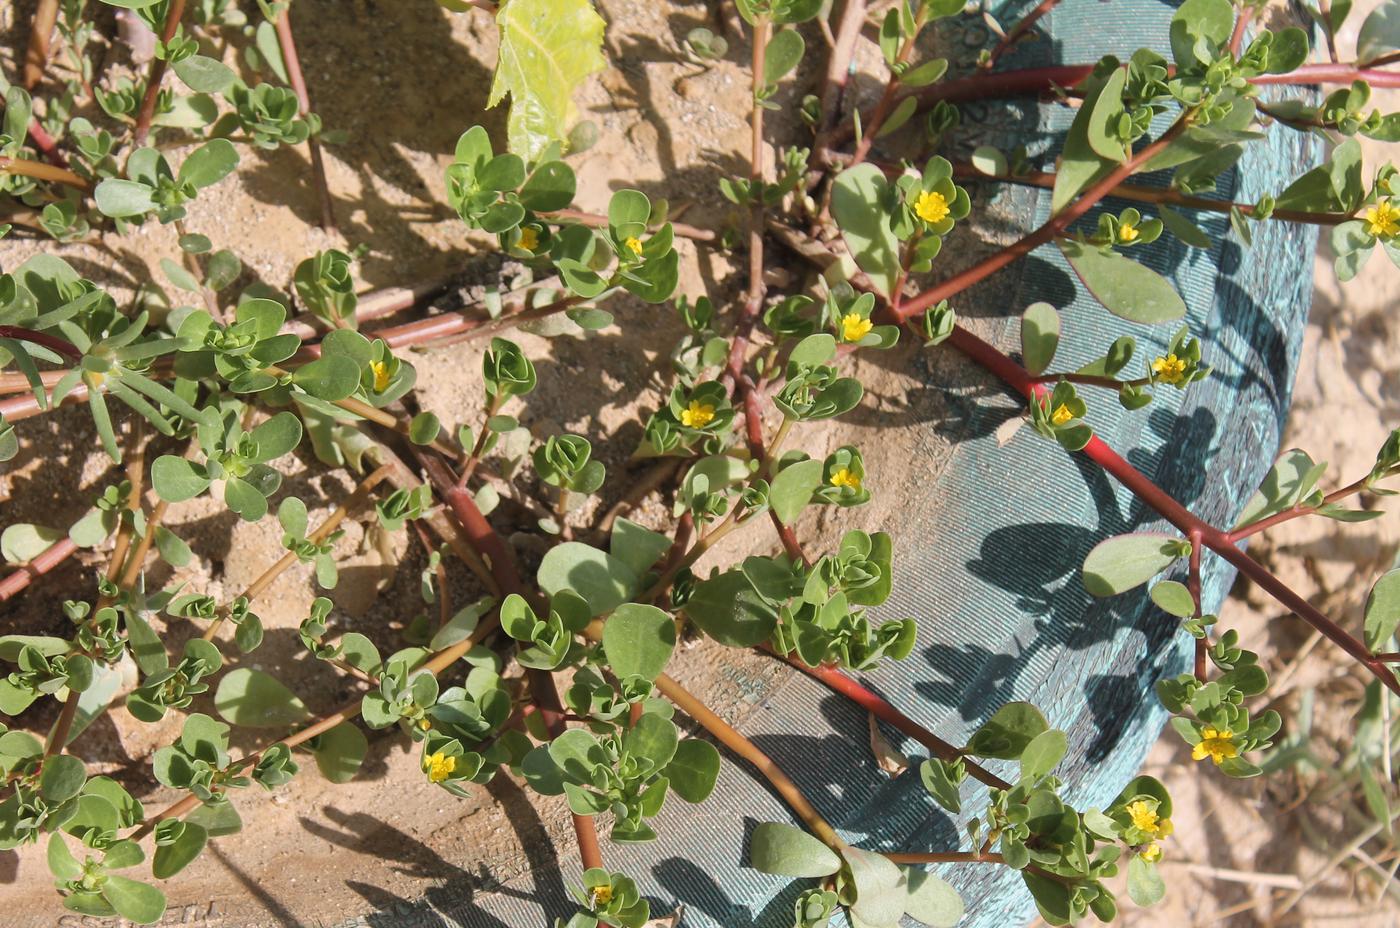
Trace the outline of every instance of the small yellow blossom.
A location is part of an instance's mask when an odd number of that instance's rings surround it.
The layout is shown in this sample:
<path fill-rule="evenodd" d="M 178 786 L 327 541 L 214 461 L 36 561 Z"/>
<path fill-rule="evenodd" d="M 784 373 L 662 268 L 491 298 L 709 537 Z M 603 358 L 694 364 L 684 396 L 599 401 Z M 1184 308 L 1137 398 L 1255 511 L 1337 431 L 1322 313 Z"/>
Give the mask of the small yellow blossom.
<path fill-rule="evenodd" d="M 624 243 L 626 247 L 632 251 L 635 255 L 640 256 L 643 249 L 643 245 L 639 238 L 634 236 L 626 239 Z"/>
<path fill-rule="evenodd" d="M 382 361 L 371 361 L 370 366 L 374 379 L 374 390 L 377 392 L 383 392 L 390 384 L 390 374 L 388 364 Z"/>
<path fill-rule="evenodd" d="M 843 467 L 837 470 L 831 475 L 830 480 L 831 485 L 835 487 L 848 487 L 858 492 L 861 488 L 861 477 L 849 468 Z"/>
<path fill-rule="evenodd" d="M 610 885 L 600 885 L 592 888 L 591 892 L 594 908 L 604 905 L 611 901 L 613 894 L 612 889 Z"/>
<path fill-rule="evenodd" d="M 1131 242 L 1136 240 L 1140 234 L 1139 230 L 1133 224 L 1124 222 L 1119 225 L 1118 230 L 1119 238 L 1124 242 Z"/>
<path fill-rule="evenodd" d="M 538 246 L 539 242 L 537 230 L 532 227 L 527 226 L 521 228 L 521 232 L 517 245 L 520 249 L 533 252 Z"/>
<path fill-rule="evenodd" d="M 431 782 L 438 783 L 448 778 L 455 771 L 456 761 L 456 756 L 446 755 L 439 751 L 429 755 L 426 759 L 425 768 Z"/>
<path fill-rule="evenodd" d="M 942 194 L 931 191 L 924 191 L 918 197 L 915 206 L 915 213 L 923 220 L 931 224 L 939 223 L 949 215 L 950 211 L 946 198 Z"/>
<path fill-rule="evenodd" d="M 715 408 L 712 404 L 702 403 L 697 400 L 692 400 L 687 409 L 682 411 L 680 415 L 680 421 L 685 427 L 697 429 L 703 428 L 715 418 Z"/>
<path fill-rule="evenodd" d="M 1208 727 L 1203 730 L 1201 742 L 1194 746 L 1191 757 L 1198 762 L 1209 756 L 1217 766 L 1224 760 L 1238 757 L 1239 750 L 1233 741 L 1233 733 L 1228 729 L 1217 729 Z"/>
<path fill-rule="evenodd" d="M 1153 863 L 1160 859 L 1161 855 L 1161 848 L 1157 843 L 1153 842 L 1141 851 L 1139 856 L 1146 862 Z"/>
<path fill-rule="evenodd" d="M 841 321 L 843 339 L 847 342 L 858 342 L 872 330 L 873 326 L 871 320 L 853 312 L 845 315 Z"/>
<path fill-rule="evenodd" d="M 1066 404 L 1062 403 L 1052 412 L 1051 421 L 1053 425 L 1060 426 L 1065 424 L 1075 417 Z"/>
<path fill-rule="evenodd" d="M 1378 202 L 1376 206 L 1368 209 L 1365 214 L 1365 220 L 1367 224 L 1367 232 L 1371 235 L 1386 239 L 1396 236 L 1400 231 L 1400 210 L 1395 207 L 1389 199 L 1383 199 Z"/>
<path fill-rule="evenodd" d="M 429 731 L 432 727 L 431 720 L 425 717 L 419 720 L 417 724 L 420 729 L 424 731 Z"/>
<path fill-rule="evenodd" d="M 1161 820 L 1152 804 L 1143 800 L 1138 800 L 1128 804 L 1125 810 L 1131 818 L 1133 826 L 1142 831 L 1151 834 L 1155 834 L 1159 831 Z"/>
<path fill-rule="evenodd" d="M 1181 381 L 1187 365 L 1185 360 L 1180 358 L 1173 353 L 1165 356 L 1160 356 L 1153 361 L 1152 368 L 1159 380 L 1168 384 L 1175 384 Z"/>

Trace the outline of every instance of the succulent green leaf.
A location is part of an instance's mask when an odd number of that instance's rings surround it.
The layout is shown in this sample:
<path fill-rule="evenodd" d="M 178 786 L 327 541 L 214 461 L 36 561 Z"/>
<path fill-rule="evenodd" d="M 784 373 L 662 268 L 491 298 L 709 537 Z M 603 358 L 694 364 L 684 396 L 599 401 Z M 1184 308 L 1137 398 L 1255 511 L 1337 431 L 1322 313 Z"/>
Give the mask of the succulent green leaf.
<path fill-rule="evenodd" d="M 1060 339 L 1061 321 L 1058 312 L 1049 303 L 1037 302 L 1028 307 L 1023 314 L 1021 325 L 1021 335 L 1023 363 L 1029 373 L 1036 375 L 1043 373 L 1054 359 Z"/>
<path fill-rule="evenodd" d="M 630 603 L 618 605 L 604 625 L 602 639 L 607 660 L 613 671 L 621 680 L 637 675 L 649 681 L 655 679 L 664 670 L 676 643 L 676 633 L 674 621 L 668 614 L 653 606 Z"/>
<path fill-rule="evenodd" d="M 1062 240 L 1059 245 L 1075 272 L 1090 292 L 1113 314 L 1133 322 L 1152 324 L 1182 319 L 1186 312 L 1185 302 L 1170 282 L 1153 270 L 1114 251 L 1107 251 L 1073 240 Z"/>
<path fill-rule="evenodd" d="M 764 600 L 741 571 L 732 570 L 700 582 L 685 605 L 685 612 L 700 629 L 720 643 L 730 647 L 745 648 L 754 646 L 768 639 L 777 623 L 777 612 L 775 607 Z"/>
<path fill-rule="evenodd" d="M 1094 596 L 1104 597 L 1121 593 L 1143 584 L 1181 558 L 1183 541 L 1176 537 L 1153 533 L 1129 533 L 1109 538 L 1095 546 L 1085 558 L 1083 580 L 1085 589 Z"/>
<path fill-rule="evenodd" d="M 579 542 L 566 542 L 550 549 L 541 561 L 537 578 L 542 590 L 551 595 L 563 590 L 571 590 L 584 599 L 593 615 L 598 615 L 611 610 L 628 600 L 640 587 L 640 575 L 624 561 L 598 549 Z"/>
<path fill-rule="evenodd" d="M 215 706 L 220 716 L 232 724 L 251 727 L 282 727 L 296 724 L 309 718 L 309 713 L 302 701 L 278 679 L 265 672 L 250 668 L 240 667 L 231 671 L 222 678 L 215 694 Z"/>
<path fill-rule="evenodd" d="M 1039 710 L 1029 703 L 1013 702 L 1003 706 L 974 732 L 967 745 L 968 752 L 977 756 L 1005 759 L 1018 759 L 1034 739 L 1048 730 L 1048 724 Z"/>
<path fill-rule="evenodd" d="M 869 163 L 863 163 L 838 174 L 833 186 L 831 210 L 856 263 L 872 280 L 882 293 L 888 295 L 893 291 L 900 272 L 899 255 L 899 242 L 888 220 L 888 210 L 892 197 L 889 185 L 879 168 Z"/>
<path fill-rule="evenodd" d="M 564 142 L 577 112 L 572 96 L 585 77 L 607 66 L 601 51 L 605 23 L 588 0 L 512 0 L 502 4 L 496 18 L 500 36 L 498 64 L 487 107 L 498 105 L 508 93 L 511 97 L 508 133 L 510 150 L 526 160 L 535 160 L 551 142 Z"/>
<path fill-rule="evenodd" d="M 825 844 L 798 828 L 783 823 L 763 822 L 755 826 L 750 839 L 749 866 L 762 872 L 783 876 L 803 878 L 820 878 L 836 873 L 841 868 L 841 858 Z"/>
<path fill-rule="evenodd" d="M 351 722 L 347 721 L 339 724 L 315 740 L 314 755 L 318 769 L 327 780 L 334 783 L 344 783 L 350 781 L 358 771 L 367 752 L 368 742 L 363 732 Z"/>

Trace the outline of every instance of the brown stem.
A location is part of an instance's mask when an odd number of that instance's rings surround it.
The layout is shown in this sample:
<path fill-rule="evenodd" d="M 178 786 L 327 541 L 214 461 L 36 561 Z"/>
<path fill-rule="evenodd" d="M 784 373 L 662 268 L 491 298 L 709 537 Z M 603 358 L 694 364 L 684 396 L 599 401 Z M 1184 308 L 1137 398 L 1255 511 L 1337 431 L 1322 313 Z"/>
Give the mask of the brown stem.
<path fill-rule="evenodd" d="M 1385 663 L 1376 659 L 1363 643 L 1317 609 L 1261 564 L 1237 547 L 1230 535 L 1194 515 L 1114 451 L 1096 436 L 1080 451 L 1165 519 L 1188 536 L 1198 532 L 1203 543 L 1252 581 L 1363 665 L 1389 689 L 1400 695 L 1400 682 Z M 961 327 L 956 327 L 949 339 L 950 344 L 1030 399 L 1036 399 L 1046 388 L 1034 383 L 1026 371 L 1004 354 Z"/>
<path fill-rule="evenodd" d="M 275 20 L 275 27 L 279 44 L 290 84 L 298 100 L 299 113 L 304 116 L 309 116 L 313 110 L 308 90 L 300 64 L 290 21 L 290 3 Z M 326 176 L 321 149 L 316 134 L 307 137 L 307 143 L 314 184 L 317 191 L 320 208 L 320 228 L 335 231 L 336 225 L 332 200 Z"/>
<path fill-rule="evenodd" d="M 1299 517 L 1314 514 L 1323 506 L 1335 503 L 1367 488 L 1371 482 L 1370 474 L 1326 495 L 1319 506 L 1297 505 L 1235 529 L 1227 534 L 1231 542 L 1236 543 L 1275 526 Z"/>
<path fill-rule="evenodd" d="M 981 69 L 990 71 L 1004 54 L 1018 41 L 1032 29 L 1036 23 L 1056 6 L 1061 0 L 1042 0 L 1039 4 L 1026 14 L 1013 28 L 1003 35 L 991 51 L 988 58 L 978 64 Z"/>
<path fill-rule="evenodd" d="M 1094 64 L 1070 64 L 1005 71 L 940 82 L 915 91 L 921 109 L 929 107 L 939 101 L 960 102 L 1049 93 L 1055 88 L 1071 88 L 1093 73 Z M 1361 67 L 1351 64 L 1306 64 L 1291 73 L 1279 75 L 1259 75 L 1249 81 L 1256 85 L 1350 84 L 1357 79 L 1365 80 L 1374 87 L 1400 87 L 1400 72 Z M 831 132 L 826 143 L 831 146 L 842 144 L 853 136 L 852 121 L 844 121 Z"/>
<path fill-rule="evenodd" d="M 45 67 L 49 58 L 52 36 L 58 16 L 60 4 L 59 0 L 40 0 L 33 17 L 30 38 L 25 59 L 23 80 L 26 89 L 31 90 L 42 80 Z"/>
<path fill-rule="evenodd" d="M 56 182 L 72 187 L 85 193 L 91 189 L 90 182 L 66 168 L 31 160 L 8 157 L 0 157 L 0 174 L 21 175 L 48 182 Z"/>
<path fill-rule="evenodd" d="M 1152 188 L 1128 184 L 1119 184 L 1107 196 L 1138 202 L 1179 206 L 1184 208 L 1228 214 L 1236 209 L 1247 216 L 1254 216 L 1257 208 L 1252 204 L 1236 203 L 1185 194 L 1173 189 Z M 1053 188 L 1056 178 L 1055 173 L 1034 171 L 1015 175 L 992 175 L 981 172 L 969 165 L 954 165 L 954 175 L 962 179 L 1008 183 L 1049 189 Z M 1268 218 L 1301 223 L 1331 226 L 1339 224 L 1353 218 L 1349 213 L 1322 213 L 1287 209 L 1274 211 Z"/>
<path fill-rule="evenodd" d="M 362 480 L 348 498 L 340 505 L 313 531 L 308 536 L 308 541 L 318 545 L 329 537 L 349 514 L 363 505 L 375 487 L 390 475 L 390 467 L 386 465 L 378 468 Z M 265 570 L 237 597 L 253 601 L 269 588 L 279 576 L 298 561 L 296 553 L 288 550 L 273 564 Z M 231 603 L 226 603 L 219 608 L 214 620 L 202 635 L 204 640 L 213 641 L 221 626 L 231 613 Z"/>
<path fill-rule="evenodd" d="M 217 296 L 213 290 L 205 284 L 205 276 L 195 255 L 181 247 L 182 261 L 186 270 L 198 285 L 200 293 L 206 308 L 212 318 L 220 324 L 224 324 L 225 320 L 219 304 Z M 189 234 L 183 219 L 177 219 L 175 223 L 177 234 L 182 238 Z"/>
<path fill-rule="evenodd" d="M 1168 146 L 1189 124 L 1191 111 L 1187 111 L 1157 140 L 1145 146 L 1066 206 L 1040 227 L 988 258 L 902 304 L 897 313 L 899 321 L 906 321 L 940 302 L 963 291 L 1064 233 L 1074 221 L 1082 216 L 1145 163 Z"/>
<path fill-rule="evenodd" d="M 539 214 L 541 218 L 558 222 L 570 222 L 596 228 L 606 228 L 610 221 L 604 215 L 572 209 L 563 209 Z M 713 230 L 671 220 L 673 234 L 702 243 L 713 243 L 719 240 L 720 235 Z"/>
<path fill-rule="evenodd" d="M 140 511 L 145 467 L 145 435 L 144 420 L 136 419 L 130 434 L 131 450 L 127 456 L 126 471 L 130 487 L 126 503 L 127 515 L 123 517 L 105 575 L 107 582 L 116 583 L 121 579 L 135 525 L 135 514 Z M 45 743 L 44 757 L 63 753 L 70 739 L 69 734 L 75 721 L 81 694 L 70 688 L 59 717 Z M 113 602 L 109 596 L 99 596 L 92 612 L 94 616 Z"/>
<path fill-rule="evenodd" d="M 963 753 L 957 747 L 933 734 L 878 695 L 863 686 L 838 668 L 826 665 L 811 667 L 792 655 L 782 655 L 765 645 L 761 648 L 815 679 L 925 746 L 933 755 L 950 762 L 963 758 Z M 1000 789 L 1009 789 L 1011 785 L 979 765 L 964 758 L 969 774 L 986 785 Z"/>
<path fill-rule="evenodd" d="M 146 86 L 133 131 L 133 142 L 136 147 L 144 145 L 150 130 L 155 114 L 159 92 L 168 66 L 167 57 L 157 57 L 152 62 Z M 168 44 L 174 36 L 184 12 L 186 0 L 171 0 L 160 36 L 162 45 Z"/>
<path fill-rule="evenodd" d="M 0 603 L 8 600 L 24 590 L 38 577 L 52 571 L 77 551 L 77 546 L 70 537 L 65 536 L 35 557 L 0 580 Z"/>
<path fill-rule="evenodd" d="M 337 711 L 276 742 L 292 748 L 359 716 L 364 701 L 358 696 Z M 423 669 L 436 676 L 443 671 L 495 629 L 497 622 L 494 614 L 489 620 L 485 618 L 473 633 L 465 639 L 436 653 L 423 665 Z M 137 842 L 151 833 L 160 822 L 184 815 L 200 805 L 200 800 L 191 793 L 147 819 L 127 837 Z M 262 749 L 231 763 L 227 769 L 232 774 L 253 766 L 271 746 Z"/>
<path fill-rule="evenodd" d="M 1201 587 L 1202 532 L 1193 530 L 1188 537 L 1191 547 L 1188 570 L 1187 587 L 1194 604 L 1194 617 L 1199 618 L 1203 615 Z M 1207 676 L 1207 653 L 1209 646 L 1209 636 L 1205 634 L 1195 640 L 1194 649 L 1194 674 L 1199 683 L 1205 684 Z"/>
<path fill-rule="evenodd" d="M 20 326 L 6 325 L 0 325 L 0 339 L 12 339 L 24 341 L 39 345 L 62 354 L 75 361 L 80 361 L 82 357 L 82 352 L 68 341 L 48 334 L 31 330 Z"/>
<path fill-rule="evenodd" d="M 821 95 L 822 121 L 818 135 L 816 148 L 819 153 L 826 147 L 826 137 L 839 121 L 843 98 L 857 41 L 866 17 L 866 0 L 846 0 L 835 34 L 833 47 L 829 56 Z"/>
<path fill-rule="evenodd" d="M 846 846 L 834 829 L 807 799 L 794 782 L 780 769 L 776 763 L 749 740 L 729 725 L 677 682 L 665 674 L 661 674 L 655 681 L 658 690 L 730 750 L 748 762 L 764 776 L 783 800 L 805 824 L 816 837 L 838 852 Z"/>
<path fill-rule="evenodd" d="M 894 106 L 900 85 L 900 79 L 897 71 L 892 70 L 882 93 L 868 122 L 862 123 L 863 128 L 862 135 L 851 158 L 850 165 L 859 164 L 864 160 Z M 912 34 L 906 37 L 896 56 L 896 66 L 907 62 L 915 48 L 918 35 L 924 24 L 924 8 L 921 3 Z"/>
<path fill-rule="evenodd" d="M 1005 864 L 1005 859 L 1001 853 L 977 852 L 888 852 L 883 855 L 893 862 L 899 864 L 967 863 L 986 863 Z"/>

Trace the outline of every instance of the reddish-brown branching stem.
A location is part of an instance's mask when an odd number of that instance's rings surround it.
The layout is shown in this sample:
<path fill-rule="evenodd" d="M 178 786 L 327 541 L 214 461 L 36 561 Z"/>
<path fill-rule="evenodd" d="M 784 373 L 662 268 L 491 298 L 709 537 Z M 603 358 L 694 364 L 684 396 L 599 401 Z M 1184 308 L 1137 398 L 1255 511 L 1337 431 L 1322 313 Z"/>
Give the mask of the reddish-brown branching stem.
<path fill-rule="evenodd" d="M 157 57 L 152 62 L 146 86 L 133 131 L 133 142 L 138 148 L 144 144 L 149 133 L 155 114 L 160 90 L 168 64 L 167 57 Z M 160 36 L 163 45 L 168 45 L 177 30 L 185 8 L 186 0 L 171 0 Z"/>
<path fill-rule="evenodd" d="M 291 6 L 289 5 L 274 22 L 279 44 L 289 81 L 298 100 L 299 111 L 304 116 L 310 116 L 313 110 L 309 93 L 300 64 L 291 24 Z M 320 225 L 323 229 L 334 230 L 336 226 L 332 199 L 325 171 L 323 157 L 318 138 L 313 134 L 306 139 L 314 184 L 316 188 L 320 210 Z"/>

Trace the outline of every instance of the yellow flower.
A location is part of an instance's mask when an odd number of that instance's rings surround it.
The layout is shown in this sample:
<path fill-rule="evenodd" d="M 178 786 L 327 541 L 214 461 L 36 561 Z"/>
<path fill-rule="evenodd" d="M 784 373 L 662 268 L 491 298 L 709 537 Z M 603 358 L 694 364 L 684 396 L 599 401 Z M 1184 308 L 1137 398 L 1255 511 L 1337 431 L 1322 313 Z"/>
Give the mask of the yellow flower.
<path fill-rule="evenodd" d="M 950 211 L 946 198 L 942 194 L 932 191 L 924 191 L 919 196 L 915 205 L 915 211 L 919 218 L 930 224 L 935 224 L 940 222 L 948 216 Z"/>
<path fill-rule="evenodd" d="M 426 759 L 424 768 L 428 774 L 430 781 L 436 783 L 441 782 L 449 777 L 455 769 L 457 757 L 445 754 L 439 751 L 429 755 Z"/>
<path fill-rule="evenodd" d="M 600 885 L 592 888 L 591 892 L 594 908 L 605 905 L 612 900 L 613 892 L 610 885 Z"/>
<path fill-rule="evenodd" d="M 1367 232 L 1371 235 L 1387 239 L 1396 236 L 1400 231 L 1400 210 L 1395 207 L 1389 199 L 1383 199 L 1378 202 L 1376 206 L 1368 209 L 1365 214 L 1365 218 L 1367 225 Z"/>
<path fill-rule="evenodd" d="M 1130 242 L 1134 241 L 1139 237 L 1140 233 L 1138 229 L 1132 224 L 1127 222 L 1119 224 L 1118 231 L 1120 239 L 1125 242 Z"/>
<path fill-rule="evenodd" d="M 533 252 L 538 247 L 539 241 L 537 231 L 532 227 L 521 227 L 521 232 L 517 245 L 520 249 Z"/>
<path fill-rule="evenodd" d="M 1160 356 L 1153 361 L 1152 368 L 1160 381 L 1170 384 L 1175 384 L 1181 381 L 1186 368 L 1186 360 L 1177 357 L 1174 353 L 1164 356 Z"/>
<path fill-rule="evenodd" d="M 1161 848 L 1157 843 L 1153 842 L 1141 851 L 1139 856 L 1145 861 L 1151 863 L 1155 862 L 1161 858 Z"/>
<path fill-rule="evenodd" d="M 371 361 L 370 368 L 374 377 L 374 388 L 376 392 L 382 392 L 390 385 L 390 375 L 388 364 L 382 361 Z"/>
<path fill-rule="evenodd" d="M 1151 834 L 1158 834 L 1162 821 L 1159 817 L 1154 806 L 1149 802 L 1142 800 L 1138 800 L 1127 805 L 1125 810 L 1130 816 L 1133 826 L 1142 831 Z"/>
<path fill-rule="evenodd" d="M 624 243 L 626 247 L 632 251 L 635 255 L 640 256 L 643 249 L 643 245 L 639 238 L 634 236 L 626 239 Z"/>
<path fill-rule="evenodd" d="M 847 342 L 858 342 L 872 330 L 873 322 L 857 313 L 852 312 L 845 315 L 841 321 L 843 339 Z"/>
<path fill-rule="evenodd" d="M 1237 757 L 1239 752 L 1238 746 L 1233 743 L 1233 733 L 1228 729 L 1217 729 L 1208 727 L 1203 730 L 1201 742 L 1194 746 L 1191 757 L 1198 762 L 1209 756 L 1216 765 L 1221 764 L 1223 760 Z"/>
<path fill-rule="evenodd" d="M 1066 404 L 1062 403 L 1052 412 L 1051 421 L 1053 425 L 1060 426 L 1065 424 L 1075 417 Z"/>
<path fill-rule="evenodd" d="M 861 490 L 861 480 L 860 476 L 848 468 L 842 467 L 837 470 L 831 475 L 830 482 L 833 487 L 848 487 L 856 491 Z"/>
<path fill-rule="evenodd" d="M 681 423 L 688 428 L 701 429 L 715 418 L 715 408 L 712 404 L 702 403 L 697 400 L 692 400 L 687 409 L 682 411 L 680 417 Z"/>
<path fill-rule="evenodd" d="M 432 727 L 431 720 L 425 717 L 419 720 L 417 724 L 420 729 L 424 731 L 429 731 Z"/>

